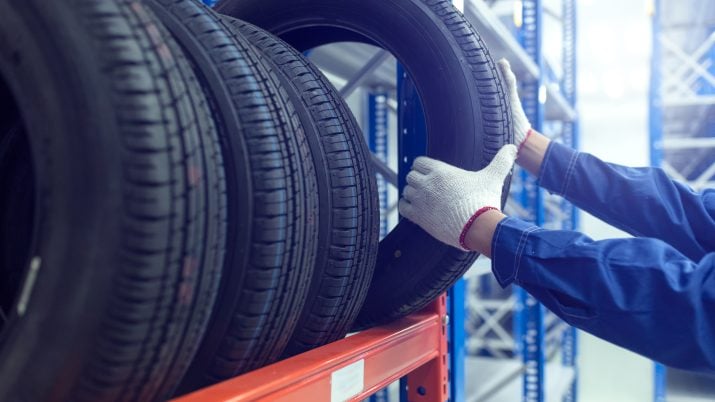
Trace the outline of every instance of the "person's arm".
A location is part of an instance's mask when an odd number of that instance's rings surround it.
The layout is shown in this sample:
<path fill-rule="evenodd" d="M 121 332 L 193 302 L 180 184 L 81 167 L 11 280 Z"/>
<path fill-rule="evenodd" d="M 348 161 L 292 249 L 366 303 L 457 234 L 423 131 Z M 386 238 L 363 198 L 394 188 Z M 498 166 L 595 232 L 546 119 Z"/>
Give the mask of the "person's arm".
<path fill-rule="evenodd" d="M 524 113 L 518 97 L 516 79 L 507 62 L 502 59 L 499 64 L 508 92 L 514 120 L 514 134 L 519 150 L 516 162 L 530 172 L 538 177 L 540 186 L 567 199 L 580 208 L 606 222 L 636 236 L 651 237 L 665 241 L 692 259 L 699 259 L 708 252 L 715 250 L 715 190 L 706 190 L 701 193 L 696 193 L 686 186 L 670 179 L 661 168 L 632 168 L 606 163 L 591 155 L 577 152 L 563 145 L 555 143 L 532 129 Z"/>
<path fill-rule="evenodd" d="M 630 168 L 604 162 L 590 154 L 577 152 L 560 144 L 552 143 L 548 148 L 542 162 L 538 176 L 542 187 L 567 199 L 575 205 L 602 220 L 635 236 L 657 238 L 668 243 L 690 258 L 696 260 L 701 258 L 707 253 L 715 250 L 715 190 L 706 190 L 701 193 L 695 192 L 685 185 L 671 180 L 661 168 Z"/>
<path fill-rule="evenodd" d="M 513 282 L 522 287 L 568 323 L 608 341 L 673 367 L 715 373 L 715 251 L 696 261 L 692 261 L 672 247 L 658 239 L 638 238 L 595 241 L 577 232 L 545 230 L 516 219 L 503 217 L 492 230 L 492 270 L 501 286 L 506 286 Z M 474 223 L 469 232 L 488 231 L 489 215 L 484 215 Z M 486 244 L 467 244 L 478 249 Z"/>
<path fill-rule="evenodd" d="M 551 143 L 550 139 L 532 129 L 530 129 L 528 137 L 525 140 L 520 147 L 516 162 L 523 168 L 538 178 L 541 171 L 541 167 L 545 156 Z"/>
<path fill-rule="evenodd" d="M 487 210 L 479 215 L 466 229 L 463 248 L 477 251 L 492 258 L 492 270 L 500 285 L 518 284 L 568 323 L 601 338 L 673 367 L 715 373 L 715 255 L 713 251 L 697 261 L 693 261 L 663 241 L 650 238 L 638 238 L 595 241 L 575 231 L 548 231 L 514 218 L 505 217 L 499 210 Z M 426 226 L 420 217 L 431 215 L 433 211 L 448 208 L 451 203 L 443 199 L 441 203 L 428 206 L 419 202 L 410 204 L 409 215 L 435 236 L 452 232 L 451 239 L 457 239 L 462 225 L 449 225 L 446 219 L 432 220 Z M 421 189 L 426 195 L 434 193 L 433 186 L 426 186 Z"/>

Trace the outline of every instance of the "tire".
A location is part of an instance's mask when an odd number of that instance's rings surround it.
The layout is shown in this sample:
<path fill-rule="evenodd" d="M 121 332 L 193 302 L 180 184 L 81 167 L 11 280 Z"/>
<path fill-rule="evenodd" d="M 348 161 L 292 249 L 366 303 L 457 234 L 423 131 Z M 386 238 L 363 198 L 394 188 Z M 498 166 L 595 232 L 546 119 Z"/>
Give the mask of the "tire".
<path fill-rule="evenodd" d="M 375 174 L 369 161 L 370 152 L 354 117 L 336 90 L 316 67 L 289 45 L 258 27 L 230 17 L 224 17 L 225 21 L 243 34 L 259 50 L 266 56 L 270 68 L 278 73 L 286 89 L 297 108 L 303 126 L 306 130 L 318 174 L 320 224 L 318 254 L 308 298 L 297 327 L 283 357 L 291 356 L 342 338 L 347 334 L 362 306 L 372 279 L 379 240 L 379 212 Z"/>
<path fill-rule="evenodd" d="M 224 264 L 224 273 L 216 307 L 201 345 L 178 391 L 184 393 L 265 365 L 278 359 L 283 352 L 302 310 L 315 263 L 319 222 L 316 174 L 307 140 L 296 110 L 277 76 L 263 67 L 261 57 L 244 38 L 231 32 L 211 10 L 194 0 L 152 0 L 147 2 L 184 48 L 209 96 L 222 140 L 224 155 L 229 206 L 227 241 L 229 245 Z"/>
<path fill-rule="evenodd" d="M 12 310 L 0 333 L 0 401 L 142 401 L 166 399 L 183 375 L 203 333 L 219 283 L 224 248 L 226 209 L 223 169 L 217 134 L 204 96 L 180 49 L 148 9 L 135 0 L 50 2 L 33 0 L 0 2 L 0 102 L 4 102 L 0 126 L 20 122 L 14 129 L 0 131 L 0 135 L 13 135 L 14 152 L 26 152 L 31 158 L 2 159 L 30 179 L 3 189 L 0 204 L 24 206 L 18 210 L 31 230 L 19 249 L 3 248 L 1 264 L 0 273 L 4 282 L 22 261 L 22 276 L 12 287 Z M 7 231 L 0 229 L 0 245 L 8 244 Z"/>
<path fill-rule="evenodd" d="M 512 142 L 510 113 L 496 67 L 479 35 L 448 0 L 294 0 L 288 3 L 280 0 L 224 0 L 217 5 L 218 12 L 248 21 L 280 37 L 301 52 L 320 45 L 344 41 L 355 41 L 374 44 L 393 52 L 414 81 L 424 107 L 428 136 L 426 154 L 465 169 L 477 170 L 485 167 L 503 145 Z M 380 242 L 375 275 L 364 306 L 354 326 L 356 330 L 387 322 L 420 309 L 453 284 L 471 265 L 477 257 L 477 253 L 466 253 L 441 243 L 412 223 L 404 219 Z M 437 71 L 445 79 L 434 79 Z M 504 202 L 508 191 L 504 191 Z"/>

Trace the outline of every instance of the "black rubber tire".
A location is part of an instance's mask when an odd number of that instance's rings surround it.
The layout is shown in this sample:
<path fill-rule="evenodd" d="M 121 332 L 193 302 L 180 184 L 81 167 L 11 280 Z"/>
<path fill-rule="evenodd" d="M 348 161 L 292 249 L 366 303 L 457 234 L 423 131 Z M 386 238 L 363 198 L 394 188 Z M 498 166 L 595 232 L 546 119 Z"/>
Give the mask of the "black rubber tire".
<path fill-rule="evenodd" d="M 449 0 L 314 0 L 223 0 L 216 6 L 218 12 L 248 21 L 269 31 L 301 51 L 325 44 L 346 41 L 358 41 L 377 45 L 388 50 L 397 57 L 414 81 L 424 107 L 428 134 L 427 155 L 467 169 L 476 170 L 484 168 L 503 145 L 512 142 L 510 113 L 496 66 L 476 31 L 452 5 Z M 422 308 L 456 281 L 471 265 L 477 257 L 477 253 L 466 253 L 441 243 L 404 218 L 380 244 L 376 271 L 367 299 L 353 329 L 360 329 L 389 321 Z"/>
<path fill-rule="evenodd" d="M 19 113 L 9 117 L 5 108 L 1 119 L 20 118 L 30 150 L 34 185 L 32 240 L 22 259 L 29 265 L 9 321 L 0 334 L 0 401 L 145 401 L 166 399 L 183 375 L 203 333 L 219 283 L 224 248 L 226 209 L 222 159 L 217 135 L 206 100 L 180 49 L 143 3 L 131 0 L 49 2 L 42 0 L 0 1 L 0 88 L 0 99 L 14 99 Z"/>
<path fill-rule="evenodd" d="M 202 343 L 178 391 L 182 393 L 231 377 L 277 360 L 285 348 L 303 307 L 315 263 L 319 221 L 316 173 L 307 140 L 295 108 L 277 76 L 263 67 L 261 57 L 243 37 L 230 31 L 215 13 L 196 0 L 149 0 L 148 4 L 174 35 L 189 56 L 209 96 L 222 140 L 229 202 L 228 249 L 218 301 Z"/>
<path fill-rule="evenodd" d="M 270 63 L 269 67 L 278 73 L 293 102 L 297 105 L 299 115 L 308 137 L 318 174 L 320 224 L 318 253 L 313 279 L 306 304 L 284 356 L 291 356 L 344 337 L 353 324 L 365 299 L 373 274 L 379 241 L 379 210 L 375 175 L 370 162 L 370 153 L 359 126 L 346 104 L 332 85 L 314 65 L 288 44 L 254 25 L 229 17 L 224 17 L 227 22 L 245 35 L 248 40 L 265 55 Z"/>

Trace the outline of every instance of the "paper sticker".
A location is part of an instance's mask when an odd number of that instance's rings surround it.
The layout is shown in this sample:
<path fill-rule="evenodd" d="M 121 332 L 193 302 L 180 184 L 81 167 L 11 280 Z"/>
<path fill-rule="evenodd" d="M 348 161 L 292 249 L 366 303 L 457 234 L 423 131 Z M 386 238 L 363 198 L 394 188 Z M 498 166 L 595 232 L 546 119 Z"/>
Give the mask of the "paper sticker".
<path fill-rule="evenodd" d="M 331 378 L 331 402 L 343 402 L 361 393 L 364 387 L 364 360 L 360 360 L 332 373 Z"/>

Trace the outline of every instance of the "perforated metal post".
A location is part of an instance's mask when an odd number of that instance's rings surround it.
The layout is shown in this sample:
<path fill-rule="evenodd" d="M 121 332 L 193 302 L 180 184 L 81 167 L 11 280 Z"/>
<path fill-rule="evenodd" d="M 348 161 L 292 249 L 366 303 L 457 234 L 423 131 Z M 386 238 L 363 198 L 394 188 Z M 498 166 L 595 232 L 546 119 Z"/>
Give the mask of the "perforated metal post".
<path fill-rule="evenodd" d="M 654 7 L 652 21 L 653 43 L 651 62 L 651 72 L 649 94 L 649 110 L 650 162 L 652 166 L 660 166 L 663 159 L 662 154 L 662 148 L 663 132 L 662 119 L 661 78 L 662 55 L 660 42 L 656 39 L 660 37 L 660 24 L 659 13 L 661 6 L 661 0 L 654 0 Z"/>
<path fill-rule="evenodd" d="M 448 340 L 450 379 L 450 402 L 462 402 L 466 400 L 465 389 L 465 366 L 466 352 L 465 348 L 466 340 L 465 321 L 466 317 L 465 308 L 465 295 L 466 281 L 461 279 L 448 291 L 448 313 L 449 321 L 448 325 L 449 331 L 448 336 Z"/>
<path fill-rule="evenodd" d="M 410 169 L 415 158 L 426 154 L 427 144 L 427 132 L 423 107 L 414 84 L 402 66 L 398 65 L 398 78 L 397 82 L 398 94 L 398 143 L 399 147 L 398 172 L 398 184 L 400 195 L 406 183 L 406 176 Z M 464 307 L 464 283 L 462 279 L 448 292 L 447 319 L 448 334 L 449 380 L 449 401 L 458 402 L 464 401 L 464 379 L 465 339 L 464 322 L 465 318 Z M 405 402 L 408 397 L 408 392 L 404 392 L 407 381 L 401 380 L 401 400 Z M 410 389 L 409 394 L 415 395 L 414 390 Z"/>
<path fill-rule="evenodd" d="M 389 94 L 381 88 L 370 88 L 366 96 L 366 127 L 368 144 L 374 158 L 387 164 L 388 152 L 388 112 L 387 101 Z M 387 180 L 381 174 L 376 177 L 379 197 L 380 217 L 380 237 L 381 239 L 388 234 L 387 222 L 388 200 Z M 369 399 L 370 402 L 389 402 L 389 395 L 387 389 L 383 389 L 373 394 Z"/>
<path fill-rule="evenodd" d="M 577 33 L 576 0 L 563 0 L 562 8 L 563 16 L 563 60 L 564 72 L 561 87 L 564 94 L 571 107 L 575 109 L 577 104 Z M 562 402 L 575 402 L 578 394 L 578 370 L 576 361 L 578 348 L 578 342 L 577 329 L 570 327 L 564 331 L 561 344 L 562 350 L 562 364 L 575 370 L 571 386 L 564 397 Z M 579 148 L 579 125 L 578 120 L 563 123 L 563 138 L 565 143 L 575 149 Z M 576 230 L 579 226 L 577 209 L 569 203 L 564 201 L 561 206 L 569 212 L 569 219 L 562 228 Z"/>
<path fill-rule="evenodd" d="M 413 162 L 416 157 L 425 153 L 427 135 L 423 111 L 416 88 L 403 67 L 398 62 L 397 69 L 398 132 L 398 189 L 400 196 L 406 184 L 406 177 L 410 170 Z M 408 379 L 403 377 L 400 381 L 400 402 L 409 402 Z"/>
<path fill-rule="evenodd" d="M 398 146 L 399 150 L 398 169 L 398 187 L 400 195 L 406 184 L 406 177 L 410 170 L 413 162 L 418 156 L 425 155 L 427 147 L 427 132 L 424 113 L 417 91 L 414 84 L 402 66 L 398 65 L 397 73 L 398 77 L 397 81 L 398 97 Z"/>
<path fill-rule="evenodd" d="M 385 164 L 388 162 L 388 125 L 389 112 L 387 104 L 389 94 L 384 90 L 380 88 L 371 88 L 367 95 L 367 125 L 368 143 L 372 153 L 375 158 Z M 388 183 L 384 176 L 378 175 L 377 180 L 377 184 L 379 196 L 380 216 L 380 238 L 386 236 L 388 232 L 387 224 L 388 200 Z"/>
<path fill-rule="evenodd" d="M 656 363 L 654 366 L 654 402 L 666 402 L 666 389 L 667 375 L 666 368 L 664 365 Z"/>
<path fill-rule="evenodd" d="M 544 307 L 521 288 L 516 288 L 522 311 L 516 311 L 522 318 L 519 323 L 519 334 L 522 345 L 522 356 L 525 366 L 523 386 L 523 402 L 544 402 L 544 370 L 545 366 L 544 345 Z M 523 0 L 523 22 L 519 35 L 519 40 L 526 51 L 533 59 L 539 68 L 539 77 L 535 80 L 523 82 L 521 99 L 526 114 L 535 129 L 541 132 L 544 119 L 544 112 L 545 88 L 543 84 L 544 72 L 544 64 L 542 56 L 542 7 L 541 0 Z M 543 195 L 541 190 L 536 184 L 534 177 L 522 171 L 522 203 L 533 212 L 533 220 L 536 225 L 544 225 L 544 214 Z"/>
<path fill-rule="evenodd" d="M 652 166 L 660 166 L 663 158 L 662 148 L 663 132 L 662 120 L 661 77 L 662 54 L 660 42 L 656 39 L 660 37 L 660 18 L 661 0 L 654 0 L 653 6 L 652 27 L 653 41 L 652 45 L 651 68 L 651 72 L 649 94 L 649 134 L 650 162 Z M 666 367 L 658 363 L 654 363 L 654 402 L 665 402 L 666 388 Z"/>

